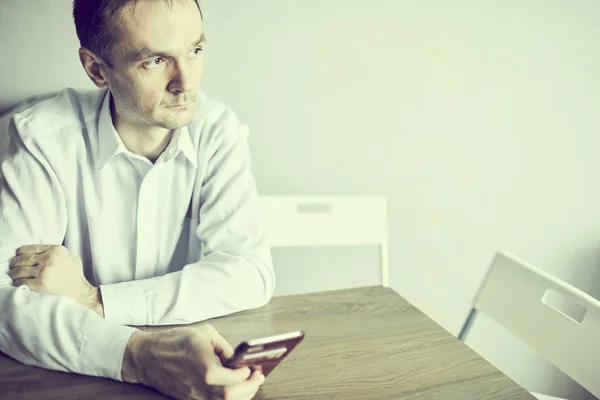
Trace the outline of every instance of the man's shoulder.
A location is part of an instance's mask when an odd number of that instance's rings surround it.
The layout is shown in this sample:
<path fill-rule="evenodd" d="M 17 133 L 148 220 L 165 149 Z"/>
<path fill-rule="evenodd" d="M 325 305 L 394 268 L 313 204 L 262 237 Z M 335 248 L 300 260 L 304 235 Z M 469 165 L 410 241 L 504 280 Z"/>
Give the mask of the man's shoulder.
<path fill-rule="evenodd" d="M 40 139 L 71 128 L 78 132 L 92 122 L 97 120 L 101 104 L 107 90 L 78 90 L 67 88 L 46 99 L 13 114 L 14 122 L 23 140 L 32 139 Z"/>

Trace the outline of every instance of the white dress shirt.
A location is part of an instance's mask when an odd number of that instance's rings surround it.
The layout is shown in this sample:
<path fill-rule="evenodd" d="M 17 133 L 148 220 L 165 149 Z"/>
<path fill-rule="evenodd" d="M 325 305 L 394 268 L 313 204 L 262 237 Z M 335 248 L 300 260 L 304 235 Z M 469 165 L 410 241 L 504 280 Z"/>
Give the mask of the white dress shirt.
<path fill-rule="evenodd" d="M 110 93 L 106 90 L 83 92 L 66 89 L 54 98 L 14 115 L 9 126 L 10 144 L 2 162 L 0 188 L 0 350 L 25 364 L 120 380 L 122 359 L 127 341 L 135 329 L 129 325 L 158 325 L 190 323 L 264 305 L 270 300 L 275 282 L 270 251 L 259 216 L 255 182 L 251 173 L 247 138 L 248 130 L 226 106 L 199 93 L 197 113 L 189 126 L 176 131 L 170 143 L 154 164 L 147 159 L 127 150 L 113 126 L 110 109 Z M 18 247 L 31 244 L 61 244 L 83 260 L 85 277 L 94 285 L 100 286 L 104 307 L 105 319 L 68 297 L 36 293 L 24 286 L 16 288 L 8 275 L 8 262 Z"/>

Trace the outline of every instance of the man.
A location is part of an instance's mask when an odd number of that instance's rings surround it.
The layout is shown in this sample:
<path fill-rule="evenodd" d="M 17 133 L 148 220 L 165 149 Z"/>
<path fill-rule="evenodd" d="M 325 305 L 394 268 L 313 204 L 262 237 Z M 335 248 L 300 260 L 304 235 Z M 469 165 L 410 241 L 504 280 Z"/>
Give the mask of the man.
<path fill-rule="evenodd" d="M 202 50 L 205 41 L 200 7 L 195 0 L 74 0 L 74 19 L 81 46 L 79 52 L 81 63 L 98 90 L 82 93 L 70 90 L 13 116 L 9 130 L 10 146 L 3 159 L 0 186 L 0 260 L 5 274 L 0 274 L 0 350 L 25 364 L 145 384 L 175 398 L 203 399 L 215 394 L 234 399 L 252 398 L 265 379 L 258 371 L 224 369 L 221 364 L 234 350 L 209 324 L 197 324 L 150 333 L 137 330 L 132 326 L 187 324 L 267 304 L 272 294 L 275 280 L 264 230 L 257 217 L 257 195 L 250 167 L 246 128 L 228 108 L 198 92 L 202 69 Z"/>

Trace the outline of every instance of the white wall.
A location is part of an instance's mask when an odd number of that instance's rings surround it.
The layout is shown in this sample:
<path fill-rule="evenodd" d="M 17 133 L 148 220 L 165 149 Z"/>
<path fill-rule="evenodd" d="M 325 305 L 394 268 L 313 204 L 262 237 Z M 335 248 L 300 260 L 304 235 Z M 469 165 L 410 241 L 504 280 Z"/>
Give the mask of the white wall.
<path fill-rule="evenodd" d="M 469 303 L 496 249 L 509 250 L 600 298 L 600 192 L 599 121 L 597 117 L 600 104 L 600 2 L 593 0 L 517 0 L 491 1 L 443 0 L 354 2 L 338 0 L 204 0 L 208 44 L 204 90 L 210 95 L 226 100 L 252 128 L 251 142 L 255 174 L 262 194 L 386 194 L 389 198 L 392 287 L 448 330 L 456 335 L 469 309 Z M 27 96 L 67 86 L 89 86 L 76 57 L 77 41 L 70 21 L 70 0 L 3 0 L 0 4 L 0 50 L 3 55 L 0 108 Z M 558 373 L 534 356 L 512 346 L 512 340 L 485 320 L 474 327 L 473 339 L 495 337 L 498 344 L 484 346 L 486 354 L 526 381 L 529 388 L 561 394 L 578 393 L 576 386 L 560 388 L 548 381 Z M 339 268 L 354 261 L 348 254 Z"/>

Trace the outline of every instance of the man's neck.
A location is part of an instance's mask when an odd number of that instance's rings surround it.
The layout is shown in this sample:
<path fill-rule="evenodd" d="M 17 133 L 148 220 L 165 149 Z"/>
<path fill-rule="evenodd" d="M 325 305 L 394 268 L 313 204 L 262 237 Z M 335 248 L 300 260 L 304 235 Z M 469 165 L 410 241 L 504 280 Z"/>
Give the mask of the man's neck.
<path fill-rule="evenodd" d="M 147 158 L 154 163 L 169 144 L 174 134 L 174 130 L 169 130 L 155 127 L 144 129 L 122 126 L 116 128 L 118 133 L 126 148 L 133 153 Z"/>
<path fill-rule="evenodd" d="M 115 118 L 116 115 L 113 111 L 113 124 L 123 143 L 128 150 L 135 154 L 145 157 L 154 163 L 169 144 L 174 134 L 174 130 L 171 130 L 153 126 L 144 127 L 121 118 Z"/>

